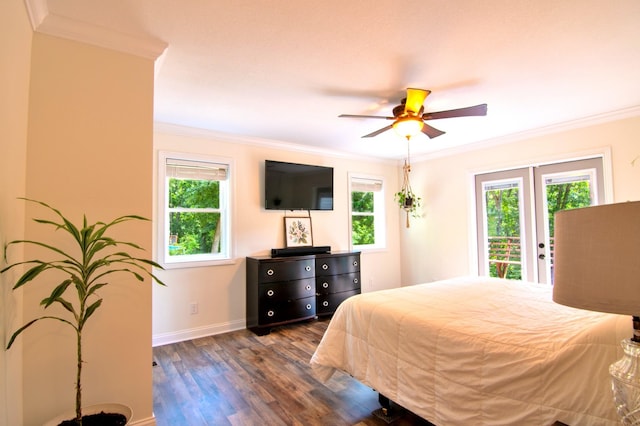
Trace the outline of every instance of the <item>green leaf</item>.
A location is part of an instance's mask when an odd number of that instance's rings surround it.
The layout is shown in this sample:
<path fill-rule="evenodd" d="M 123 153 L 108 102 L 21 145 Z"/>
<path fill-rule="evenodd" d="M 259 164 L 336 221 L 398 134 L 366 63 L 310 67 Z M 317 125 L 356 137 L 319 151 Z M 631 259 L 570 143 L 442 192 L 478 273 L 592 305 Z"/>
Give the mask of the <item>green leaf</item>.
<path fill-rule="evenodd" d="M 37 219 L 32 219 L 37 223 L 42 224 L 46 224 L 54 226 L 57 229 L 64 228 L 64 225 L 50 220 L 43 219 L 39 219 L 35 218 Z"/>
<path fill-rule="evenodd" d="M 81 266 L 73 257 L 62 250 L 58 248 L 41 242 L 29 240 L 15 240 L 7 243 L 7 247 L 14 244 L 30 244 L 42 247 L 60 254 L 70 261 L 76 265 Z"/>
<path fill-rule="evenodd" d="M 43 220 L 37 219 L 33 219 L 37 222 L 42 223 L 50 223 L 57 227 L 63 229 L 69 233 L 79 242 L 79 233 L 76 227 L 65 217 L 64 217 L 60 211 L 41 201 L 36 200 L 27 198 L 21 198 L 27 201 L 36 203 L 41 205 L 55 213 L 64 223 L 64 226 L 60 224 L 56 224 L 50 221 Z"/>
<path fill-rule="evenodd" d="M 30 269 L 21 276 L 16 283 L 12 289 L 16 289 L 20 287 L 37 277 L 41 273 L 46 270 L 50 267 L 45 263 L 41 263 L 36 266 Z"/>
<path fill-rule="evenodd" d="M 150 273 L 150 277 L 151 276 L 153 280 L 155 280 L 158 284 L 166 287 L 167 285 L 154 274 L 152 273 Z"/>
<path fill-rule="evenodd" d="M 137 261 L 163 270 L 164 268 L 164 267 L 157 263 L 151 260 L 147 259 L 139 258 L 134 259 Z"/>
<path fill-rule="evenodd" d="M 91 286 L 90 287 L 87 293 L 87 297 L 91 296 L 93 294 L 99 289 L 109 284 L 107 283 L 98 283 Z"/>
<path fill-rule="evenodd" d="M 77 331 L 76 326 L 67 320 L 58 317 L 50 316 L 43 316 L 30 321 L 21 327 L 15 332 L 14 332 L 9 341 L 6 347 L 7 350 L 11 348 L 16 338 L 24 331 L 32 325 L 38 321 L 45 319 L 54 319 L 60 321 L 69 325 Z"/>
<path fill-rule="evenodd" d="M 14 342 L 17 337 L 25 330 L 36 322 L 43 318 L 38 318 L 31 321 L 30 321 L 21 327 L 15 332 L 14 332 L 9 341 L 6 347 L 6 349 L 10 349 Z"/>
<path fill-rule="evenodd" d="M 72 304 L 66 300 L 62 298 L 59 298 L 54 301 L 60 303 L 65 309 L 74 315 L 74 318 L 77 318 L 77 314 Z"/>
<path fill-rule="evenodd" d="M 83 301 L 86 297 L 88 284 L 86 283 L 82 280 L 77 277 L 74 277 L 74 282 L 76 290 L 78 294 L 78 299 Z"/>
<path fill-rule="evenodd" d="M 85 323 L 87 320 L 102 303 L 103 299 L 99 299 L 90 305 L 86 310 L 83 321 L 81 322 Z"/>
<path fill-rule="evenodd" d="M 52 292 L 50 296 L 42 300 L 40 304 L 44 305 L 45 310 L 53 303 L 67 290 L 68 286 L 72 283 L 72 279 L 67 279 L 57 286 Z"/>

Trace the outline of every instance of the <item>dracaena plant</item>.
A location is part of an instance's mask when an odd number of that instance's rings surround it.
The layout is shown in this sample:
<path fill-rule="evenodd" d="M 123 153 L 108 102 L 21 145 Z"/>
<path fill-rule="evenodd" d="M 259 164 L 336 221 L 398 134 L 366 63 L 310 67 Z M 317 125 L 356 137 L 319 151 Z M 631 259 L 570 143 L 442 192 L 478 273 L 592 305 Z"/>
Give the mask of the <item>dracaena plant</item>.
<path fill-rule="evenodd" d="M 57 231 L 62 231 L 66 238 L 73 242 L 58 246 L 53 243 L 31 240 L 17 240 L 9 242 L 5 247 L 5 260 L 8 249 L 15 245 L 22 244 L 37 246 L 46 249 L 55 260 L 45 260 L 35 259 L 17 262 L 4 267 L 0 273 L 4 273 L 20 265 L 24 265 L 26 270 L 13 286 L 13 290 L 23 287 L 50 271 L 54 271 L 58 274 L 46 274 L 50 279 L 59 280 L 49 295 L 39 303 L 45 309 L 57 304 L 63 308 L 63 316 L 53 315 L 43 315 L 26 323 L 12 334 L 6 348 L 10 349 L 18 336 L 40 320 L 57 320 L 71 327 L 76 334 L 76 375 L 75 422 L 82 426 L 82 394 L 81 377 L 83 361 L 82 348 L 82 336 L 87 322 L 102 304 L 103 300 L 99 295 L 99 290 L 109 284 L 106 278 L 115 273 L 132 275 L 139 281 L 143 281 L 146 276 L 164 286 L 162 281 L 150 271 L 150 267 L 163 268 L 152 260 L 133 256 L 119 248 L 123 246 L 139 250 L 143 249 L 133 242 L 121 241 L 108 236 L 109 231 L 115 226 L 127 221 L 148 221 L 144 217 L 133 215 L 121 216 L 107 223 L 98 221 L 89 225 L 85 214 L 81 226 L 76 226 L 58 210 L 41 201 L 26 199 L 26 201 L 36 203 L 46 208 L 57 218 L 53 220 L 35 218 L 34 221 L 45 226 L 52 226 Z M 72 252 L 65 248 L 75 246 Z"/>

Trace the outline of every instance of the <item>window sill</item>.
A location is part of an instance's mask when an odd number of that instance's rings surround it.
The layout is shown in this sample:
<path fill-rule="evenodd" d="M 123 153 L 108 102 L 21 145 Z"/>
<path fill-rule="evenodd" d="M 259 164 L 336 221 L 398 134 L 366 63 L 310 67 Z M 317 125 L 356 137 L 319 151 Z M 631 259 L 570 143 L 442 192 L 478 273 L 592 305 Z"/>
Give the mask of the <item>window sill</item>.
<path fill-rule="evenodd" d="M 365 245 L 359 245 L 355 246 L 352 246 L 351 249 L 353 251 L 370 252 L 368 253 L 375 252 L 385 252 L 387 251 L 387 247 L 383 246 Z"/>
<path fill-rule="evenodd" d="M 165 270 L 180 269 L 200 267 L 211 267 L 227 265 L 231 265 L 236 263 L 236 259 L 230 258 L 232 259 L 203 260 L 199 261 L 170 262 L 159 262 Z"/>

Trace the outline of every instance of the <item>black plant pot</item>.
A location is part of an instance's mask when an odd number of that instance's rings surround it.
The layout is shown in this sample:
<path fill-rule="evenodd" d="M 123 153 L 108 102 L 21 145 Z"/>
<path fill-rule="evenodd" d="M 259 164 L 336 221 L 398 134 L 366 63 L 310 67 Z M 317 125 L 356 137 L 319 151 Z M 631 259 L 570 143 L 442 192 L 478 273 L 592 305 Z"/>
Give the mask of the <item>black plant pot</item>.
<path fill-rule="evenodd" d="M 403 208 L 409 210 L 407 209 L 411 209 L 413 206 L 413 197 L 406 197 L 403 204 Z"/>

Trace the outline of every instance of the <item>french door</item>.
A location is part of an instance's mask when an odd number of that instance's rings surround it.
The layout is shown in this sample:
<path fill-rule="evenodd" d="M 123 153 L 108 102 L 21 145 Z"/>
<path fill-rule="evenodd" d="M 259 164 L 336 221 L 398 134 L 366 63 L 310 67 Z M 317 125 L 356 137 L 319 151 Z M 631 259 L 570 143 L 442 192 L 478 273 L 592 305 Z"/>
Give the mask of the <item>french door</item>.
<path fill-rule="evenodd" d="M 604 203 L 603 163 L 602 157 L 594 158 L 476 175 L 475 180 L 478 256 L 479 275 L 502 277 L 510 279 L 521 279 L 553 284 L 554 215 L 557 211 Z"/>

